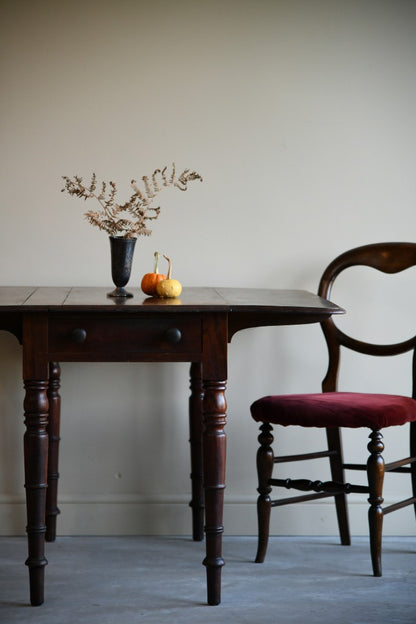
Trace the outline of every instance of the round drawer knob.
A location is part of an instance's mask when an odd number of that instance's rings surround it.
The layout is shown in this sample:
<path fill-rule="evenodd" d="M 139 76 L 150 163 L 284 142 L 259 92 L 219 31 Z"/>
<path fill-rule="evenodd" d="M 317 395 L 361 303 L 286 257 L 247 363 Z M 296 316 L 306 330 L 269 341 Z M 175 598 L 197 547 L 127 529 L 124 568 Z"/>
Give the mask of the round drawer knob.
<path fill-rule="evenodd" d="M 181 331 L 177 328 L 173 327 L 166 330 L 164 335 L 167 342 L 171 344 L 177 344 L 181 341 L 182 337 Z"/>
<path fill-rule="evenodd" d="M 87 334 L 86 330 L 82 328 L 74 328 L 71 333 L 71 337 L 72 341 L 78 344 L 82 343 L 86 340 Z"/>

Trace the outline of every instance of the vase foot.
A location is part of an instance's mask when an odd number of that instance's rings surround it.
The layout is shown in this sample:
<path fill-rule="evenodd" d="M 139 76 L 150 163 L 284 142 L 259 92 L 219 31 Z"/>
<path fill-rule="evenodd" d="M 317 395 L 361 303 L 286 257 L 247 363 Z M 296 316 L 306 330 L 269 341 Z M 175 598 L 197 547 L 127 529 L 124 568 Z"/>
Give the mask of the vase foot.
<path fill-rule="evenodd" d="M 129 292 L 126 291 L 124 287 L 117 287 L 111 292 L 107 294 L 107 297 L 118 298 L 132 298 L 133 294 Z"/>

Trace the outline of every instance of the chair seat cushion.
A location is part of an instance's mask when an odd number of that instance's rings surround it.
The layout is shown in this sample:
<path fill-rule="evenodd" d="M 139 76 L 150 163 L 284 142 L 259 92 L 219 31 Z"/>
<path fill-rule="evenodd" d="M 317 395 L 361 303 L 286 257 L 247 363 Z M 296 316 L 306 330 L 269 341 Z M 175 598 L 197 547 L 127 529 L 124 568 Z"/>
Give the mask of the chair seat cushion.
<path fill-rule="evenodd" d="M 306 427 L 347 427 L 351 428 L 366 427 L 377 429 L 395 425 L 400 425 L 416 420 L 416 400 L 409 397 L 393 395 L 342 392 L 330 392 L 326 393 L 281 395 L 264 397 L 254 402 L 250 407 L 252 416 L 257 422 L 267 422 L 284 426 L 295 425 Z"/>

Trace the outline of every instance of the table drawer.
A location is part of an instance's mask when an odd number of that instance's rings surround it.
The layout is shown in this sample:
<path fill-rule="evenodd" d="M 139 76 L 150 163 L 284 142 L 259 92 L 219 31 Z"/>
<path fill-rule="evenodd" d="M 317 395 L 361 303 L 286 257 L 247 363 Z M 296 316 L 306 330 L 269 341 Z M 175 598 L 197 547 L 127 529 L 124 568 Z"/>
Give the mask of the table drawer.
<path fill-rule="evenodd" d="M 174 353 L 198 353 L 202 350 L 201 319 L 185 315 L 160 318 L 155 317 L 133 318 L 127 316 L 119 317 L 90 317 L 73 315 L 73 317 L 53 317 L 49 318 L 48 341 L 48 353 L 65 355 L 93 353 L 97 356 L 104 354 L 119 354 L 124 357 L 129 354 L 147 353 L 152 354 L 159 353 L 163 354 Z"/>

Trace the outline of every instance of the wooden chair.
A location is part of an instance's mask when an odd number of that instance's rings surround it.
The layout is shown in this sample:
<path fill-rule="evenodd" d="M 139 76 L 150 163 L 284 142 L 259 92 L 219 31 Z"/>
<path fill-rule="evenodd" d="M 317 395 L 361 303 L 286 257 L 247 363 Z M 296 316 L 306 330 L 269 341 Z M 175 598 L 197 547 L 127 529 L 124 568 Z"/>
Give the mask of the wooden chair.
<path fill-rule="evenodd" d="M 259 494 L 257 506 L 258 514 L 259 536 L 256 562 L 264 562 L 268 542 L 271 507 L 330 497 L 334 497 L 341 543 L 350 545 L 350 534 L 345 494 L 354 493 L 368 494 L 370 546 L 374 576 L 381 576 L 382 525 L 384 515 L 412 504 L 416 506 L 416 336 L 396 344 L 375 344 L 354 339 L 339 329 L 331 318 L 321 323 L 328 349 L 329 363 L 327 373 L 322 383 L 322 393 L 263 397 L 252 404 L 251 413 L 254 420 L 261 423 L 257 459 Z M 337 392 L 337 380 L 341 347 L 372 356 L 391 356 L 413 351 L 412 398 L 405 396 L 343 392 Z M 326 269 L 321 279 L 318 294 L 329 300 L 334 281 L 341 272 L 352 266 L 367 266 L 386 273 L 397 273 L 416 265 L 416 243 L 379 243 L 356 248 L 339 255 Z M 275 457 L 271 446 L 273 442 L 272 425 L 326 428 L 327 448 L 323 451 Z M 323 482 L 317 480 L 272 478 L 274 464 L 313 459 L 329 457 L 331 480 Z M 341 427 L 370 429 L 367 464 L 348 464 L 343 461 L 340 431 Z M 410 423 L 410 453 L 408 457 L 385 465 L 382 455 L 384 447 L 381 429 Z M 411 475 L 412 497 L 383 508 L 383 483 L 385 472 L 407 473 Z M 367 471 L 368 485 L 356 485 L 345 482 L 344 469 Z M 271 500 L 272 487 L 292 488 L 311 493 L 277 500 Z"/>

